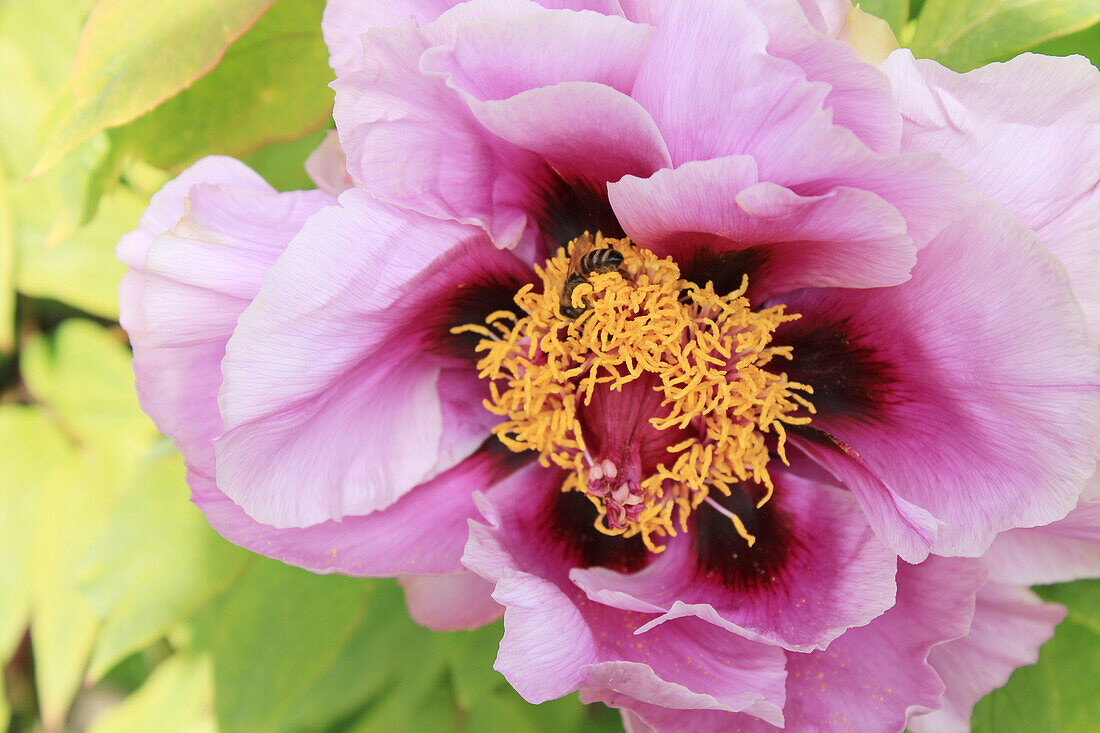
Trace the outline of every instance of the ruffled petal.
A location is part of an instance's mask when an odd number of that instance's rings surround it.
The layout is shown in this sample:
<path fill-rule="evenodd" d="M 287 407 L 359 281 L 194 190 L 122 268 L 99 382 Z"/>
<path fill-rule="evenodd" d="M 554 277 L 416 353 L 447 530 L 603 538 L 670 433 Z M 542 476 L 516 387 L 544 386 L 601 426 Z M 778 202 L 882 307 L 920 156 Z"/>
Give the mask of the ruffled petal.
<path fill-rule="evenodd" d="M 222 156 L 209 156 L 198 161 L 169 182 L 151 197 L 149 205 L 140 218 L 137 228 L 121 238 L 115 253 L 122 262 L 132 268 L 140 268 L 144 263 L 146 253 L 155 238 L 173 229 L 186 212 L 185 201 L 191 186 L 201 183 L 221 184 L 241 188 L 269 192 L 274 190 L 263 178 L 243 163 L 233 158 Z"/>
<path fill-rule="evenodd" d="M 569 82 L 591 82 L 607 86 L 625 94 L 630 92 L 653 33 L 651 26 L 590 12 L 544 11 L 511 16 L 472 20 L 456 25 L 451 44 L 435 47 L 424 58 L 423 71 L 448 75 L 454 86 L 479 101 L 502 100 L 533 89 Z"/>
<path fill-rule="evenodd" d="M 1032 592 L 1025 588 L 989 582 L 978 592 L 972 625 L 967 636 L 934 647 L 928 655 L 928 661 L 946 685 L 943 708 L 930 713 L 912 718 L 907 727 L 915 733 L 965 733 L 970 730 L 971 713 L 976 702 L 1005 683 L 1016 668 L 1036 663 L 1040 647 L 1053 636 L 1056 626 L 1065 617 L 1066 609 L 1058 604 L 1044 603 Z"/>
<path fill-rule="evenodd" d="M 1094 474 L 1076 507 L 1064 518 L 1046 525 L 1030 528 L 1009 530 L 998 535 L 985 556 L 993 581 L 1023 585 L 1037 585 L 1072 581 L 1083 578 L 1100 577 L 1100 472 Z"/>
<path fill-rule="evenodd" d="M 788 701 L 784 709 L 787 729 L 799 731 L 902 731 L 909 715 L 938 708 L 944 687 L 935 667 L 927 661 L 937 644 L 965 635 L 974 614 L 975 594 L 985 581 L 985 568 L 979 560 L 934 557 L 922 564 L 898 566 L 898 604 L 867 626 L 850 630 L 825 650 L 804 654 L 788 653 Z M 756 732 L 767 730 L 756 721 L 743 719 L 743 723 L 730 729 Z"/>
<path fill-rule="evenodd" d="M 630 172 L 645 175 L 670 163 L 668 152 L 651 117 L 628 95 L 652 34 L 652 28 L 619 18 L 587 13 L 556 11 L 469 22 L 457 26 L 453 43 L 426 51 L 420 67 L 424 72 L 444 75 L 489 132 L 537 154 L 565 179 L 583 180 L 598 189 Z"/>
<path fill-rule="evenodd" d="M 931 60 L 915 60 L 910 51 L 903 49 L 894 52 L 881 66 L 891 80 L 905 123 L 903 143 L 905 150 L 940 152 L 965 173 L 972 184 L 988 196 L 1018 215 L 1067 266 L 1077 296 L 1085 307 L 1094 337 L 1100 338 L 1100 256 L 1095 245 L 1095 233 L 1100 225 L 1100 73 L 1083 57 L 1060 58 L 1029 54 L 959 75 Z"/>
<path fill-rule="evenodd" d="M 350 176 L 360 185 L 386 200 L 410 206 L 423 213 L 473 223 L 487 219 L 492 210 L 490 178 L 493 166 L 493 151 L 480 126 L 462 103 L 440 80 L 423 76 L 418 69 L 420 56 L 429 46 L 415 26 L 408 22 L 394 29 L 372 29 L 364 38 L 367 68 L 342 76 L 333 84 L 335 95 L 334 117 Z"/>
<path fill-rule="evenodd" d="M 725 259 L 749 275 L 750 293 L 755 302 L 804 287 L 874 287 L 905 282 L 917 257 L 905 220 L 893 206 L 871 192 L 842 187 L 818 196 L 802 196 L 776 184 L 759 182 L 754 161 L 744 155 L 686 163 L 675 169 L 660 170 L 647 179 L 629 176 L 609 186 L 609 199 L 626 233 L 635 241 L 661 255 L 670 255 L 689 270 L 693 261 L 706 258 L 701 284 L 724 268 L 710 260 Z M 732 282 L 720 283 L 732 289 L 741 285 L 739 272 Z"/>
<path fill-rule="evenodd" d="M 824 104 L 833 112 L 833 122 L 852 131 L 866 145 L 880 155 L 897 155 L 900 150 L 902 119 L 893 101 L 889 79 L 873 65 L 861 61 L 852 46 L 845 42 L 836 40 L 836 33 L 829 33 L 823 23 L 814 26 L 818 11 L 817 6 L 802 8 L 796 0 L 749 0 L 749 5 L 760 17 L 768 30 L 767 52 L 772 55 L 792 61 L 802 69 L 808 80 L 827 83 L 831 87 Z M 841 0 L 845 15 L 850 7 L 847 0 Z"/>
<path fill-rule="evenodd" d="M 356 189 L 343 193 L 340 203 L 313 218 L 266 276 L 259 294 L 241 317 L 226 350 L 220 403 L 225 432 L 217 442 L 217 485 L 257 521 L 279 527 L 307 526 L 348 516 L 364 515 L 391 505 L 407 491 L 445 470 L 484 441 L 493 418 L 450 421 L 470 429 L 448 432 L 440 379 L 451 355 L 430 358 L 452 327 L 479 318 L 478 312 L 453 312 L 465 292 L 483 290 L 490 284 L 502 304 L 487 308 L 509 307 L 510 295 L 531 273 L 510 254 L 496 249 L 474 229 L 386 207 Z M 483 413 L 479 398 L 454 406 L 466 413 Z M 481 396 L 485 389 L 468 370 L 468 394 Z"/>
<path fill-rule="evenodd" d="M 496 621 L 503 614 L 504 608 L 492 599 L 493 585 L 470 571 L 447 575 L 407 575 L 398 577 L 398 581 L 404 590 L 406 603 L 411 617 L 418 623 L 436 631 L 450 631 L 474 629 Z"/>
<path fill-rule="evenodd" d="M 863 508 L 867 520 L 877 535 L 905 561 L 911 563 L 921 562 L 927 557 L 940 531 L 944 525 L 928 511 L 905 500 L 878 474 L 866 464 L 856 452 L 833 436 L 810 427 L 798 429 L 791 437 L 791 442 L 849 489 Z"/>
<path fill-rule="evenodd" d="M 791 379 L 812 385 L 817 413 L 811 426 L 843 445 L 893 493 L 945 523 L 933 550 L 939 554 L 977 556 L 985 551 L 999 530 L 1047 524 L 1068 514 L 1094 467 L 1100 414 L 1100 382 L 1097 352 L 1085 335 L 1083 320 L 1060 265 L 1012 215 L 987 202 L 921 252 L 911 281 L 899 287 L 870 290 L 803 291 L 785 299 L 791 311 L 804 317 L 777 330 L 775 342 L 793 346 L 793 359 L 785 368 Z M 887 496 L 882 491 L 857 494 L 862 502 Z M 796 432 L 793 441 L 811 451 L 813 447 Z M 883 507 L 865 507 L 873 515 L 890 513 Z"/>
<path fill-rule="evenodd" d="M 772 472 L 776 495 L 758 510 L 749 498 L 725 506 L 739 516 L 757 540 L 750 549 L 726 519 L 704 504 L 695 510 L 695 523 L 688 536 L 672 542 L 653 564 L 632 575 L 599 568 L 573 570 L 569 577 L 594 601 L 631 610 L 661 613 L 645 629 L 674 618 L 693 616 L 745 637 L 797 651 L 824 648 L 849 628 L 871 622 L 894 604 L 897 557 L 874 536 L 852 494 L 837 487 L 784 470 Z"/>
<path fill-rule="evenodd" d="M 363 37 L 367 62 L 365 68 L 342 77 L 332 84 L 335 92 L 334 116 L 341 144 L 347 156 L 347 170 L 356 184 L 370 191 L 376 198 L 432 216 L 472 224 L 485 230 L 500 248 L 516 248 L 528 255 L 544 256 L 555 247 L 543 244 L 540 228 L 547 228 L 548 215 L 561 216 L 561 189 L 571 188 L 538 156 L 488 132 L 442 74 L 425 75 L 420 69 L 421 57 L 429 48 L 447 42 L 466 16 L 479 17 L 501 3 L 476 2 L 460 5 L 427 28 L 419 29 L 411 22 L 393 29 L 373 29 Z M 512 13 L 547 12 L 531 2 L 523 2 Z"/>
<path fill-rule="evenodd" d="M 823 170 L 832 169 L 865 148 L 851 132 L 832 124 L 831 115 L 823 105 L 830 88 L 823 83 L 809 83 L 796 64 L 767 54 L 768 33 L 763 24 L 741 1 L 723 2 L 672 3 L 664 15 L 639 74 L 632 94 L 652 115 L 669 148 L 674 164 L 732 155 L 750 155 L 757 160 L 762 178 L 780 183 L 807 179 Z"/>
<path fill-rule="evenodd" d="M 961 174 L 938 155 L 908 155 L 880 158 L 849 130 L 833 123 L 833 112 L 827 105 L 830 85 L 807 79 L 806 73 L 794 62 L 768 54 L 769 35 L 763 23 L 738 1 L 673 5 L 657 30 L 632 94 L 651 114 L 669 147 L 674 164 L 744 154 L 755 158 L 761 180 L 780 184 L 804 196 L 822 195 L 842 186 L 875 193 L 903 214 L 913 241 L 919 249 L 974 205 L 974 194 Z M 897 115 L 894 105 L 883 99 L 885 116 Z M 868 116 L 869 112 L 861 108 L 854 116 Z"/>
<path fill-rule="evenodd" d="M 333 196 L 337 196 L 345 190 L 353 186 L 353 182 L 346 169 L 346 160 L 335 131 L 330 131 L 318 146 L 307 158 L 304 164 L 307 173 L 318 188 Z"/>
<path fill-rule="evenodd" d="M 589 82 L 562 82 L 551 87 L 532 89 L 503 100 L 482 101 L 463 95 L 473 113 L 484 127 L 495 135 L 537 155 L 562 177 L 572 181 L 580 181 L 601 192 L 607 181 L 614 181 L 631 174 L 647 175 L 670 164 L 667 150 L 652 120 L 640 106 L 626 95 L 606 86 Z"/>
<path fill-rule="evenodd" d="M 493 597 L 506 607 L 504 636 L 495 668 L 530 702 L 541 702 L 581 689 L 582 699 L 627 705 L 638 698 L 652 699 L 668 707 L 745 711 L 780 723 L 784 680 L 782 650 L 751 642 L 698 619 L 677 619 L 640 635 L 637 631 L 653 616 L 624 611 L 590 601 L 566 577 L 572 561 L 563 544 L 583 537 L 563 537 L 552 508 L 560 493 L 561 471 L 545 469 L 538 494 L 530 489 L 522 495 L 500 495 L 479 500 L 487 524 L 472 522 L 463 564 L 496 585 Z"/>
<path fill-rule="evenodd" d="M 120 319 L 131 340 L 139 400 L 161 431 L 173 439 L 189 466 L 213 473 L 213 439 L 222 432 L 216 397 L 222 380 L 220 364 L 239 315 L 259 290 L 260 280 L 311 214 L 336 201 L 319 191 L 278 193 L 245 165 L 230 158 L 212 157 L 199 161 L 155 194 L 137 229 L 123 237 L 118 246 L 119 258 L 131 266 L 120 287 Z"/>
<path fill-rule="evenodd" d="M 326 3 L 322 21 L 322 32 L 330 54 L 330 65 L 339 77 L 362 68 L 364 63 L 361 36 L 373 27 L 389 27 L 398 25 L 411 16 L 418 25 L 427 25 L 445 11 L 460 2 L 460 0 L 388 0 L 384 2 L 363 2 L 359 0 L 330 0 Z"/>
<path fill-rule="evenodd" d="M 413 488 L 389 508 L 363 516 L 351 516 L 306 527 L 280 529 L 255 521 L 215 486 L 211 477 L 192 469 L 188 477 L 193 499 L 213 526 L 227 540 L 269 557 L 319 573 L 337 573 L 356 576 L 389 576 L 403 574 L 450 574 L 463 570 L 459 561 L 468 535 L 467 520 L 479 516 L 473 501 L 473 492 L 507 492 L 527 488 L 535 469 L 524 460 L 490 440 L 481 450 L 427 483 Z"/>

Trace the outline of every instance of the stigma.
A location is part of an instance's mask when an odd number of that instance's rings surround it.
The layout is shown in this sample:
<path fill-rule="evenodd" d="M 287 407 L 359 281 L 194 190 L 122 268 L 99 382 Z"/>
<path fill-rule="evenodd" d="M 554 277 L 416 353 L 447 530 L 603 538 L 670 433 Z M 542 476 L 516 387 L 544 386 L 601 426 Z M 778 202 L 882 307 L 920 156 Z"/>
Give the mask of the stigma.
<path fill-rule="evenodd" d="M 790 348 L 770 344 L 777 326 L 800 317 L 779 306 L 753 310 L 746 296 L 747 276 L 733 293 L 716 293 L 711 282 L 700 284 L 683 279 L 676 263 L 624 240 L 585 233 L 535 269 L 542 286 L 527 284 L 514 295 L 519 310 L 490 313 L 484 324 L 467 324 L 454 330 L 480 333 L 478 370 L 490 389 L 484 407 L 502 418 L 492 432 L 512 451 L 535 451 L 542 466 L 564 468 L 563 491 L 583 492 L 597 509 L 596 529 L 608 535 L 641 536 L 650 551 L 662 552 L 666 538 L 688 530 L 691 512 L 718 507 L 711 492 L 727 495 L 740 483 L 751 482 L 765 487 L 757 507 L 769 502 L 774 488 L 767 466 L 773 455 L 785 463 L 786 426 L 809 423 L 811 387 L 791 381 L 773 365 L 791 357 Z M 723 509 L 733 528 L 751 546 L 755 540 L 739 517 Z"/>

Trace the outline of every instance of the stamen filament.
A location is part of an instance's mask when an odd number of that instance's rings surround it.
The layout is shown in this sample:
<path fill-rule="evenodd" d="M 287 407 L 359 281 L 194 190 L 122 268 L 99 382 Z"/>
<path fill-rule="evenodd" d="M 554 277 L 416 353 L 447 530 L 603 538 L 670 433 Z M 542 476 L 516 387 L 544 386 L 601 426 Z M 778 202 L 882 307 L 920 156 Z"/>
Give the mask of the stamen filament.
<path fill-rule="evenodd" d="M 595 527 L 606 535 L 640 536 L 651 551 L 662 551 L 665 539 L 688 529 L 688 516 L 704 502 L 730 519 L 739 535 L 752 546 L 756 539 L 740 519 L 708 496 L 713 489 L 728 497 L 737 484 L 747 482 L 764 486 L 767 492 L 754 506 L 763 508 L 775 491 L 767 467 L 770 457 L 765 434 L 776 434 L 774 453 L 786 464 L 786 425 L 806 424 L 815 410 L 806 397 L 812 390 L 764 367 L 777 356 L 790 359 L 791 347 L 769 345 L 778 325 L 798 318 L 778 306 L 754 311 L 744 296 L 749 284 L 746 275 L 736 291 L 720 296 L 709 281 L 702 287 L 681 278 L 677 264 L 622 240 L 597 235 L 585 235 L 535 269 L 543 286 L 524 285 L 514 297 L 522 317 L 508 310 L 495 311 L 481 324 L 460 325 L 452 332 L 480 334 L 478 373 L 491 382 L 486 408 L 503 418 L 493 431 L 510 450 L 536 450 L 542 466 L 557 465 L 569 471 L 561 490 L 585 492 L 599 511 Z M 594 409 L 598 392 L 619 393 L 643 378 L 659 394 L 657 414 L 643 415 L 645 430 L 686 432 L 664 449 L 654 465 L 632 465 L 629 484 L 624 482 L 623 466 L 608 459 L 606 439 L 595 441 L 605 454 L 590 456 L 580 418 L 583 411 Z M 614 262 L 610 267 L 581 267 L 587 253 L 604 249 L 618 253 L 599 255 L 598 262 Z M 630 453 L 629 446 L 617 446 L 615 460 Z M 622 434 L 635 436 L 637 425 Z"/>

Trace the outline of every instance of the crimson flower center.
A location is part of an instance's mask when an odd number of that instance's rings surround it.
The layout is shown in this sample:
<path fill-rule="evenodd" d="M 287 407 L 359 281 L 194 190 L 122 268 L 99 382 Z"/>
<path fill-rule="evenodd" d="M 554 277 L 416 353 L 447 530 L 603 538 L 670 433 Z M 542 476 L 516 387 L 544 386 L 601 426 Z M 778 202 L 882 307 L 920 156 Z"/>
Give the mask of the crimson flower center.
<path fill-rule="evenodd" d="M 717 504 L 709 493 L 729 494 L 743 481 L 765 486 L 761 507 L 772 497 L 773 485 L 767 466 L 772 453 L 785 462 L 785 425 L 809 423 L 811 389 L 767 368 L 776 357 L 790 358 L 790 347 L 771 346 L 772 334 L 781 323 L 799 318 L 780 306 L 754 311 L 745 297 L 747 277 L 737 291 L 722 295 L 682 278 L 678 265 L 628 241 L 584 234 L 536 269 L 543 288 L 526 284 L 514 297 L 522 317 L 511 311 L 495 311 L 483 324 L 468 324 L 454 330 L 479 332 L 480 377 L 489 380 L 490 394 L 484 407 L 503 418 L 493 433 L 513 451 L 536 451 L 541 464 L 566 469 L 562 490 L 583 492 L 599 511 L 594 527 L 605 534 L 640 537 L 653 552 L 663 551 L 665 538 L 687 530 L 689 515 L 705 503 L 729 517 L 736 531 L 751 545 L 755 540 L 739 517 Z"/>

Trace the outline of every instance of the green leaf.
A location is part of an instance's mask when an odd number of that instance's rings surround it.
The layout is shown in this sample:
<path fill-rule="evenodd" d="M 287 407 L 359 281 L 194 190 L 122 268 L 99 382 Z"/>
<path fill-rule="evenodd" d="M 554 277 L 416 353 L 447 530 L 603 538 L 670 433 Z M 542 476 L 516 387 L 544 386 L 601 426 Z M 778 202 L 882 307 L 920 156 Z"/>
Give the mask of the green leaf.
<path fill-rule="evenodd" d="M 350 640 L 339 656 L 288 714 L 283 726 L 288 730 L 314 731 L 324 729 L 334 721 L 350 715 L 382 697 L 397 698 L 411 704 L 441 687 L 445 660 L 439 644 L 439 636 L 417 625 L 409 618 L 401 591 L 393 580 L 369 581 L 373 590 L 364 615 Z"/>
<path fill-rule="evenodd" d="M 58 728 L 80 683 L 81 675 L 95 631 L 95 618 L 71 588 L 72 570 L 103 507 L 110 502 L 109 490 L 100 492 L 100 482 L 113 472 L 92 458 L 78 455 L 38 408 L 12 406 L 0 411 L 0 471 L 4 476 L 0 498 L 5 519 L 0 520 L 0 551 L 4 560 L 0 570 L 0 651 L 6 660 L 17 643 L 30 616 L 39 704 L 45 724 Z"/>
<path fill-rule="evenodd" d="M 16 249 L 14 237 L 7 173 L 1 160 L 0 162 L 0 357 L 12 352 L 15 345 L 15 310 L 16 296 L 14 284 L 16 261 Z"/>
<path fill-rule="evenodd" d="M 299 190 L 316 188 L 304 169 L 304 161 L 321 143 L 328 132 L 326 128 L 308 134 L 296 140 L 274 143 L 266 146 L 242 159 L 275 188 L 281 191 Z"/>
<path fill-rule="evenodd" d="M 95 0 L 4 0 L 0 5 L 0 67 L 5 71 L 0 76 L 0 96 L 5 102 L 0 108 L 0 154 L 14 178 L 20 181 L 31 168 L 36 144 L 36 126 L 50 107 L 55 93 L 70 71 L 81 28 Z"/>
<path fill-rule="evenodd" d="M 26 243 L 20 254 L 16 282 L 19 291 L 31 296 L 57 299 L 92 314 L 113 320 L 118 318 L 118 283 L 127 268 L 114 255 L 115 246 L 122 235 L 136 227 L 138 220 L 148 201 L 125 186 L 113 190 L 101 199 L 95 218 L 57 243 L 41 242 L 36 244 Z"/>
<path fill-rule="evenodd" d="M 319 26 L 324 3 L 319 0 L 277 0 L 255 26 L 230 47 L 220 65 L 190 88 L 117 132 L 119 144 L 158 167 L 177 169 L 206 154 L 221 153 L 241 156 L 274 141 L 295 139 L 324 125 L 331 118 L 332 92 L 326 85 L 334 78 L 327 62 L 328 55 Z"/>
<path fill-rule="evenodd" d="M 48 728 L 59 728 L 81 683 L 98 627 L 98 620 L 91 608 L 76 589 L 76 577 L 85 552 L 110 512 L 125 479 L 123 466 L 100 454 L 80 451 L 75 458 L 58 465 L 48 472 L 40 498 L 32 570 L 34 574 L 31 633 L 35 657 L 35 678 L 43 721 Z"/>
<path fill-rule="evenodd" d="M 1080 54 L 1089 58 L 1095 65 L 1100 64 L 1100 23 L 1096 23 L 1083 31 L 1051 40 L 1032 48 L 1032 52 L 1057 56 L 1066 56 L 1074 54 Z"/>
<path fill-rule="evenodd" d="M 11 709 L 7 697 L 4 680 L 4 676 L 0 674 L 0 728 L 6 730 L 10 730 Z"/>
<path fill-rule="evenodd" d="M 927 0 L 919 17 L 910 45 L 917 56 L 934 58 L 952 69 L 962 72 L 1016 54 L 1044 41 L 1084 29 L 1100 20 L 1100 4 L 1093 0 Z"/>
<path fill-rule="evenodd" d="M 1096 693 L 1096 674 L 1100 666 L 1100 579 L 1038 589 L 1045 599 L 1065 604 L 1070 611 L 1053 638 L 1042 648 L 1038 664 L 1017 670 L 1006 685 L 979 702 L 975 709 L 972 724 L 975 733 L 1032 733 L 1036 731 L 1059 731 L 1063 733 L 1091 733 L 1100 719 L 1100 697 Z"/>
<path fill-rule="evenodd" d="M 43 486 L 52 467 L 70 458 L 70 448 L 40 410 L 27 406 L 4 405 L 0 409 L 0 473 L 4 478 L 0 483 L 0 598 L 0 665 L 7 662 L 25 631 L 30 611 L 35 522 Z"/>
<path fill-rule="evenodd" d="M 39 336 L 28 342 L 21 355 L 21 373 L 33 397 L 47 406 L 56 422 L 78 444 L 95 448 L 108 455 L 120 458 L 124 465 L 131 466 L 144 454 L 157 434 L 151 422 L 140 410 L 134 389 L 134 379 L 130 364 L 130 353 L 124 344 L 121 330 L 109 331 L 89 321 L 70 319 L 62 323 L 53 337 Z"/>
<path fill-rule="evenodd" d="M 35 679 L 43 722 L 47 728 L 59 728 L 80 685 L 100 622 L 85 598 L 76 589 L 77 574 L 92 543 L 110 517 L 115 503 L 133 470 L 136 459 L 146 451 L 156 432 L 137 407 L 127 349 L 117 336 L 89 321 L 67 320 L 50 336 L 38 335 L 27 343 L 21 354 L 20 369 L 30 394 L 41 404 L 34 410 L 51 428 L 33 439 L 43 448 L 23 446 L 28 456 L 40 456 L 28 468 L 35 500 L 35 515 L 22 517 L 34 528 L 28 565 L 31 581 L 31 634 L 35 657 Z"/>
<path fill-rule="evenodd" d="M 269 560 L 259 560 L 226 595 L 223 602 L 212 604 L 194 619 L 193 651 L 209 653 L 214 662 L 215 696 L 219 729 L 231 733 L 238 731 L 271 731 L 290 714 L 307 690 L 330 668 L 347 646 L 363 614 L 371 585 L 368 581 L 338 576 L 319 576 Z"/>
<path fill-rule="evenodd" d="M 900 36 L 905 25 L 909 18 L 909 0 L 861 0 L 852 3 L 865 12 L 887 21 L 896 36 Z"/>
<path fill-rule="evenodd" d="M 228 46 L 261 17 L 273 0 L 191 0 L 187 2 L 137 0 L 101 0 L 90 14 L 81 33 L 72 72 L 55 105 L 54 120 L 40 158 L 31 175 L 42 173 L 97 132 L 129 122 L 176 94 L 216 66 Z"/>
<path fill-rule="evenodd" d="M 88 552 L 79 575 L 79 589 L 103 623 L 87 674 L 95 681 L 127 655 L 157 640 L 173 625 L 194 613 L 239 575 L 254 556 L 229 544 L 212 530 L 196 506 L 190 504 L 182 460 L 174 451 L 145 461 L 131 487 L 121 499 Z"/>
<path fill-rule="evenodd" d="M 507 685 L 502 675 L 493 668 L 500 641 L 503 635 L 503 626 L 499 622 L 477 630 L 453 632 L 437 637 L 446 658 L 457 704 L 464 710 L 474 710 L 481 700 Z"/>
<path fill-rule="evenodd" d="M 422 731 L 451 731 L 460 730 L 459 723 L 448 696 L 444 694 L 433 694 L 412 702 L 400 696 L 387 696 L 374 705 L 360 718 L 347 728 L 347 733 L 389 733 L 393 732 L 410 733 Z"/>
<path fill-rule="evenodd" d="M 142 687 L 120 704 L 109 709 L 94 720 L 88 729 L 89 733 L 131 733 L 135 731 L 186 731 L 190 733 L 214 733 L 218 730 L 214 713 L 214 675 L 212 659 L 205 655 L 176 654 L 159 665 Z"/>

